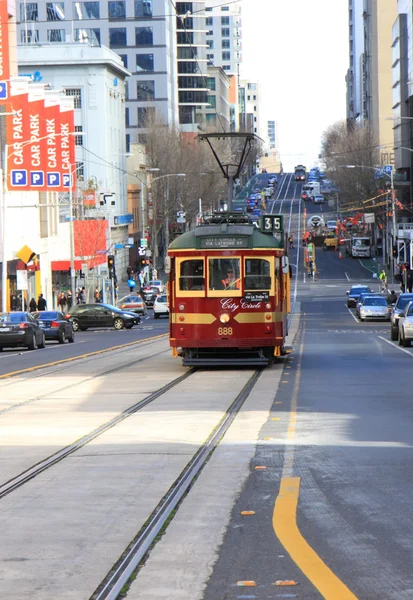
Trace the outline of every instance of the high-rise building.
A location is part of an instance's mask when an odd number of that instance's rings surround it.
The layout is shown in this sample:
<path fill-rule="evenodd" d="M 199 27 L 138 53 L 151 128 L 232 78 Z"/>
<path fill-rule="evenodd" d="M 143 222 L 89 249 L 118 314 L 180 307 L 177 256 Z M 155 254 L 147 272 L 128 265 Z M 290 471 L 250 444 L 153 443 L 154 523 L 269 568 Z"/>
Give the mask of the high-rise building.
<path fill-rule="evenodd" d="M 205 16 L 205 0 L 198 0 L 191 2 L 176 2 L 177 24 L 177 42 L 179 122 L 181 131 L 189 133 L 196 133 L 199 127 L 205 120 L 205 110 L 208 106 L 206 81 L 207 71 Z"/>
<path fill-rule="evenodd" d="M 242 60 L 242 33 L 241 6 L 236 4 L 223 6 L 221 0 L 206 0 L 206 42 L 208 46 L 207 55 L 209 67 L 220 67 L 231 79 L 229 93 L 230 127 L 232 131 L 239 130 L 239 103 L 238 92 L 240 72 L 240 64 Z"/>
<path fill-rule="evenodd" d="M 20 2 L 18 6 L 18 39 L 20 44 L 48 43 L 52 46 L 71 41 L 106 46 L 110 48 L 120 55 L 125 66 L 132 74 L 127 83 L 126 120 L 127 144 L 133 141 L 144 141 L 145 124 L 154 111 L 165 124 L 172 126 L 178 124 L 178 119 L 176 14 L 172 3 L 167 0 L 97 0 L 90 2 Z"/>
<path fill-rule="evenodd" d="M 276 122 L 270 119 L 267 123 L 267 134 L 269 142 L 269 148 L 271 149 L 275 149 L 276 147 Z"/>
<path fill-rule="evenodd" d="M 222 2 L 218 0 L 206 0 L 206 23 L 208 52 L 207 56 L 209 63 L 220 67 L 228 74 L 236 75 L 239 80 L 239 68 L 242 61 L 242 33 L 241 8 L 238 4 L 226 5 L 222 5 Z"/>
<path fill-rule="evenodd" d="M 245 80 L 240 80 L 240 129 L 260 136 L 260 86 L 257 81 Z"/>
<path fill-rule="evenodd" d="M 347 93 L 348 103 L 347 112 L 349 121 L 358 121 L 368 123 L 375 135 L 377 144 L 384 147 L 381 151 L 381 164 L 387 164 L 393 162 L 392 145 L 393 139 L 392 124 L 388 119 L 392 113 L 392 27 L 397 15 L 397 0 L 364 0 L 362 4 L 357 0 L 350 0 L 349 8 L 350 27 L 349 31 L 350 43 L 350 69 L 347 76 Z M 360 45 L 360 28 L 363 33 L 363 46 Z"/>

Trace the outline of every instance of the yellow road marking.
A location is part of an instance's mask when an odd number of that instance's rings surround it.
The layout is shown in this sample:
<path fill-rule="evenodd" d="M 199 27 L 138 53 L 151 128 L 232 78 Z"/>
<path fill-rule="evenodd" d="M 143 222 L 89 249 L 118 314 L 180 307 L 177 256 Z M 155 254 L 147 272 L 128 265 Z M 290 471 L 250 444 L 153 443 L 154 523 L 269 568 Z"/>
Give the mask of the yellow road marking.
<path fill-rule="evenodd" d="M 282 478 L 279 495 L 276 501 L 273 514 L 273 528 L 282 545 L 297 565 L 326 600 L 357 600 L 357 598 L 333 572 L 328 567 L 306 541 L 299 530 L 296 521 L 296 514 L 299 495 L 300 478 L 294 477 L 290 478 Z"/>
<path fill-rule="evenodd" d="M 298 398 L 301 376 L 301 367 L 303 352 L 303 339 L 299 348 L 296 375 L 292 394 L 290 416 L 287 437 L 290 443 L 285 452 L 284 463 L 279 494 L 275 502 L 272 521 L 274 531 L 283 546 L 297 565 L 326 600 L 357 600 L 357 598 L 329 568 L 322 560 L 301 534 L 296 521 L 300 486 L 300 478 L 293 476 L 295 449 L 294 443 L 296 432 Z"/>
<path fill-rule="evenodd" d="M 160 335 L 151 337 L 125 344 L 119 345 L 104 349 L 67 358 L 56 361 L 34 366 L 0 375 L 0 380 L 3 379 L 18 375 L 35 371 L 44 368 L 51 367 L 75 361 L 81 359 L 99 355 L 111 351 L 135 346 L 147 341 L 151 341 L 169 336 L 166 334 L 162 334 Z"/>

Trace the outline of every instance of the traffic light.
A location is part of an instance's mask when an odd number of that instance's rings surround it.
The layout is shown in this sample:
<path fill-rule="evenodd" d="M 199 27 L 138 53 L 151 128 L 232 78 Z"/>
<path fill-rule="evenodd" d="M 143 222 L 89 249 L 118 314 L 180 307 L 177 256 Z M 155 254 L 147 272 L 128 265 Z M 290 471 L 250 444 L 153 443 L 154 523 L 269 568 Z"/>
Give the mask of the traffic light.
<path fill-rule="evenodd" d="M 393 257 L 397 257 L 397 246 L 393 245 Z"/>
<path fill-rule="evenodd" d="M 112 279 L 114 275 L 115 267 L 115 259 L 114 255 L 108 255 L 107 258 L 107 263 L 109 274 L 109 278 Z"/>

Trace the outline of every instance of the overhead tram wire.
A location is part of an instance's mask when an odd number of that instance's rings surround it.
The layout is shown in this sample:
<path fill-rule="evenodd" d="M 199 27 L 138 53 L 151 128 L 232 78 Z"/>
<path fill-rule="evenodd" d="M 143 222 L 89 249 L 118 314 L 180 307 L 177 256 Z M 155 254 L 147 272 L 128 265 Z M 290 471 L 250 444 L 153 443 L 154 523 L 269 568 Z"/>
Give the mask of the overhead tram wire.
<path fill-rule="evenodd" d="M 74 19 L 63 19 L 49 20 L 45 20 L 27 21 L 27 23 L 30 24 L 47 23 L 50 25 L 61 23 L 72 23 L 74 29 L 77 22 L 80 24 L 85 22 L 84 20 Z M 100 17 L 94 20 L 106 22 L 117 23 L 139 22 L 135 16 L 127 17 L 122 18 L 118 17 Z M 164 15 L 148 16 L 148 20 L 152 19 L 155 21 L 158 19 L 163 19 L 169 17 L 176 18 L 176 15 L 166 14 L 162 14 Z M 234 1 L 216 5 L 214 8 L 236 4 L 241 2 L 244 0 L 232 0 Z M 24 25 L 26 21 L 17 20 L 15 25 Z M 202 12 L 206 9 L 201 9 L 192 12 L 191 14 Z M 24 46 L 29 46 L 32 44 L 21 44 Z M 145 17 L 139 17 L 142 21 Z M 88 19 L 89 21 L 94 19 Z M 75 43 L 81 43 L 80 41 Z M 36 45 L 38 45 L 37 41 Z"/>

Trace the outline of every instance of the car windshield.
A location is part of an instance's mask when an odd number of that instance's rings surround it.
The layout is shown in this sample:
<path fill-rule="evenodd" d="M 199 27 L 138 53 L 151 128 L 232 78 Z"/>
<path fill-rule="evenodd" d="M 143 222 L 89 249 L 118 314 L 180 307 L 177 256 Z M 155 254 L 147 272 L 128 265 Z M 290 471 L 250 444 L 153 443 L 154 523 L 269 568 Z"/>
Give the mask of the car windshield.
<path fill-rule="evenodd" d="M 407 305 L 409 302 L 413 301 L 413 296 L 402 296 L 404 295 L 400 296 L 398 301 L 397 304 L 397 308 L 400 309 L 404 309 Z"/>
<path fill-rule="evenodd" d="M 157 298 L 157 302 L 160 303 L 166 303 L 167 301 L 167 300 L 166 296 L 160 296 Z"/>
<path fill-rule="evenodd" d="M 366 297 L 363 303 L 364 306 L 387 306 L 387 302 L 385 298 L 379 297 Z"/>
<path fill-rule="evenodd" d="M 22 313 L 1 313 L 0 316 L 0 322 L 3 323 L 18 323 L 27 321 L 27 317 L 26 314 Z"/>

